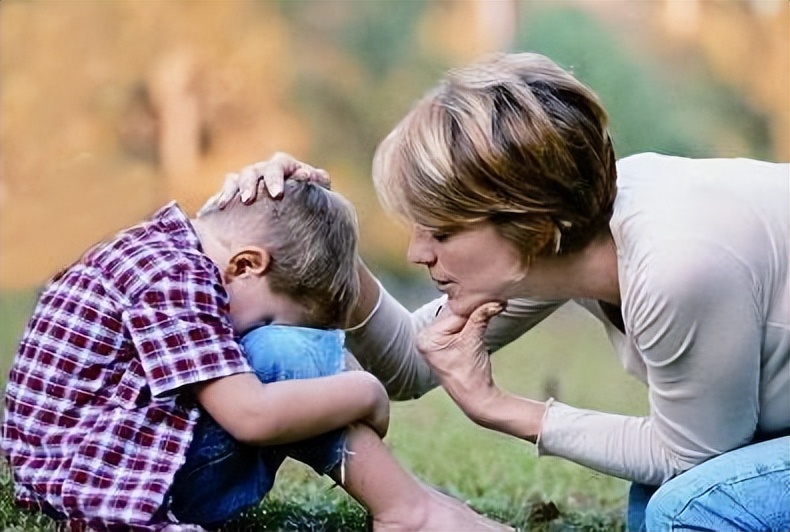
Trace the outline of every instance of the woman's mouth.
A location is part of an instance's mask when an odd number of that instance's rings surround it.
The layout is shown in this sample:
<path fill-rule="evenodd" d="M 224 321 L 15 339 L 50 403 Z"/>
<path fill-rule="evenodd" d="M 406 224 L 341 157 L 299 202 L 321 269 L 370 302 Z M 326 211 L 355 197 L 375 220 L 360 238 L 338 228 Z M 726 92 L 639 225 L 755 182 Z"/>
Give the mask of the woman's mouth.
<path fill-rule="evenodd" d="M 452 282 L 448 280 L 438 279 L 432 277 L 432 280 L 436 286 L 440 291 L 444 291 L 451 283 Z"/>

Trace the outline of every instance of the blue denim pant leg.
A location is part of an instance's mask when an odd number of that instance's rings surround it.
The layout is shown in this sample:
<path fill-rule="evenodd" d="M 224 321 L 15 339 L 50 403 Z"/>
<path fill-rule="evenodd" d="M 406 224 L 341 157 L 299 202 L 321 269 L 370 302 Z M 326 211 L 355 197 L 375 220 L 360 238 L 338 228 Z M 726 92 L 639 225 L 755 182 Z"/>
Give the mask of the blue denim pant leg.
<path fill-rule="evenodd" d="M 285 445 L 261 447 L 242 444 L 233 438 L 205 412 L 197 423 L 184 465 L 178 471 L 171 489 L 169 510 L 181 522 L 198 524 L 210 529 L 215 528 L 249 508 L 257 505 L 271 489 L 279 466 L 287 456 L 306 463 L 322 474 L 328 473 L 342 461 L 345 438 L 342 429 L 301 442 Z M 319 330 L 296 327 L 268 326 L 251 331 L 240 340 L 246 355 L 257 375 L 263 382 L 320 377 L 335 374 L 343 370 L 345 357 L 344 334 L 340 331 Z"/>
<path fill-rule="evenodd" d="M 284 380 L 307 379 L 329 376 L 342 372 L 345 366 L 344 332 L 337 330 L 327 330 L 290 326 L 269 325 L 252 330 L 243 337 L 241 341 L 246 356 L 260 380 L 265 383 Z M 283 454 L 308 465 L 320 474 L 327 474 L 341 463 L 345 444 L 345 430 L 340 429 L 300 442 L 269 448 L 270 452 L 276 452 L 278 457 Z"/>
<path fill-rule="evenodd" d="M 659 487 L 636 483 L 632 483 L 629 491 L 627 512 L 626 519 L 626 530 L 629 532 L 646 532 L 645 521 L 645 511 L 648 503 L 651 497 Z"/>
<path fill-rule="evenodd" d="M 721 455 L 695 467 L 669 481 L 657 489 L 643 508 L 644 530 L 651 532 L 674 531 L 715 531 L 719 532 L 735 530 L 774 531 L 790 531 L 790 437 L 781 437 L 747 446 Z M 638 523 L 631 521 L 631 515 L 638 516 L 638 508 L 631 508 L 631 503 L 644 502 L 644 498 L 629 498 L 629 530 L 637 530 Z M 646 487 L 644 494 L 655 488 Z"/>
<path fill-rule="evenodd" d="M 264 457 L 261 448 L 240 443 L 236 440 L 207 414 L 203 413 L 194 430 L 192 442 L 187 452 L 185 463 L 177 472 L 170 493 L 169 511 L 181 522 L 200 525 L 208 529 L 215 529 L 247 509 L 257 505 L 272 488 L 278 467 L 285 457 L 272 454 Z"/>

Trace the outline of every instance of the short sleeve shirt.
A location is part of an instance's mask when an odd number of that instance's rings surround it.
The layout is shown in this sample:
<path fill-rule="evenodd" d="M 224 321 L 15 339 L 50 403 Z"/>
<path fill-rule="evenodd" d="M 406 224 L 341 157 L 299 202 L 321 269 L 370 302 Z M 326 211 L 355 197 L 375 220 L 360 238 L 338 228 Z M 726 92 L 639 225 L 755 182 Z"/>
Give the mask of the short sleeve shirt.
<path fill-rule="evenodd" d="M 216 265 L 202 253 L 200 243 L 187 217 L 173 202 L 142 223 L 89 250 L 79 261 L 56 276 L 44 289 L 22 339 L 7 383 L 2 448 L 13 470 L 18 502 L 32 506 L 45 504 L 92 528 L 135 527 L 157 529 L 168 522 L 160 510 L 177 469 L 182 465 L 200 411 L 188 385 L 251 370 L 235 340 L 228 314 L 229 299 Z"/>

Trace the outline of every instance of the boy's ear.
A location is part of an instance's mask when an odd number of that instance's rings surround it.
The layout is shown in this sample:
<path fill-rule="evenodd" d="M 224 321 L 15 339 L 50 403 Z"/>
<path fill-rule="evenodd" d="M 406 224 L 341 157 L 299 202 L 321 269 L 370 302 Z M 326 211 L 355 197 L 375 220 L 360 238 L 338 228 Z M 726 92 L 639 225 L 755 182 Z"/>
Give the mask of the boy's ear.
<path fill-rule="evenodd" d="M 263 249 L 256 246 L 247 246 L 240 249 L 231 257 L 225 271 L 225 280 L 229 282 L 235 278 L 245 276 L 262 276 L 266 271 L 270 262 L 270 255 Z"/>

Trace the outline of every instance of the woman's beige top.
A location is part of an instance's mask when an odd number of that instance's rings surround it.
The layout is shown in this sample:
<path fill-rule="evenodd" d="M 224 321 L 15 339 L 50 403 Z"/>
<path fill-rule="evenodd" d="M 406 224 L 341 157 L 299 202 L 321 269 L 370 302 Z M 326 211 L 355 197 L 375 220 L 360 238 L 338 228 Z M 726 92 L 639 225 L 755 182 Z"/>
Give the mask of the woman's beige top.
<path fill-rule="evenodd" d="M 619 278 L 625 335 L 611 325 L 595 300 L 574 300 L 602 321 L 622 366 L 649 386 L 650 416 L 634 417 L 585 410 L 554 402 L 547 411 L 539 444 L 539 453 L 560 456 L 605 473 L 647 484 L 659 484 L 706 459 L 750 442 L 756 434 L 786 433 L 790 427 L 790 289 L 788 269 L 790 250 L 790 171 L 789 166 L 744 159 L 695 160 L 648 153 L 629 157 L 618 162 L 618 193 L 610 226 L 617 247 Z M 411 313 L 384 292 L 382 304 L 365 327 L 348 335 L 348 344 L 364 367 L 381 378 L 394 398 L 415 398 L 437 384 L 414 346 L 415 332 L 434 317 L 442 297 Z M 510 301 L 506 312 L 492 321 L 485 340 L 495 350 L 521 335 L 566 302 L 542 302 L 520 299 Z"/>

